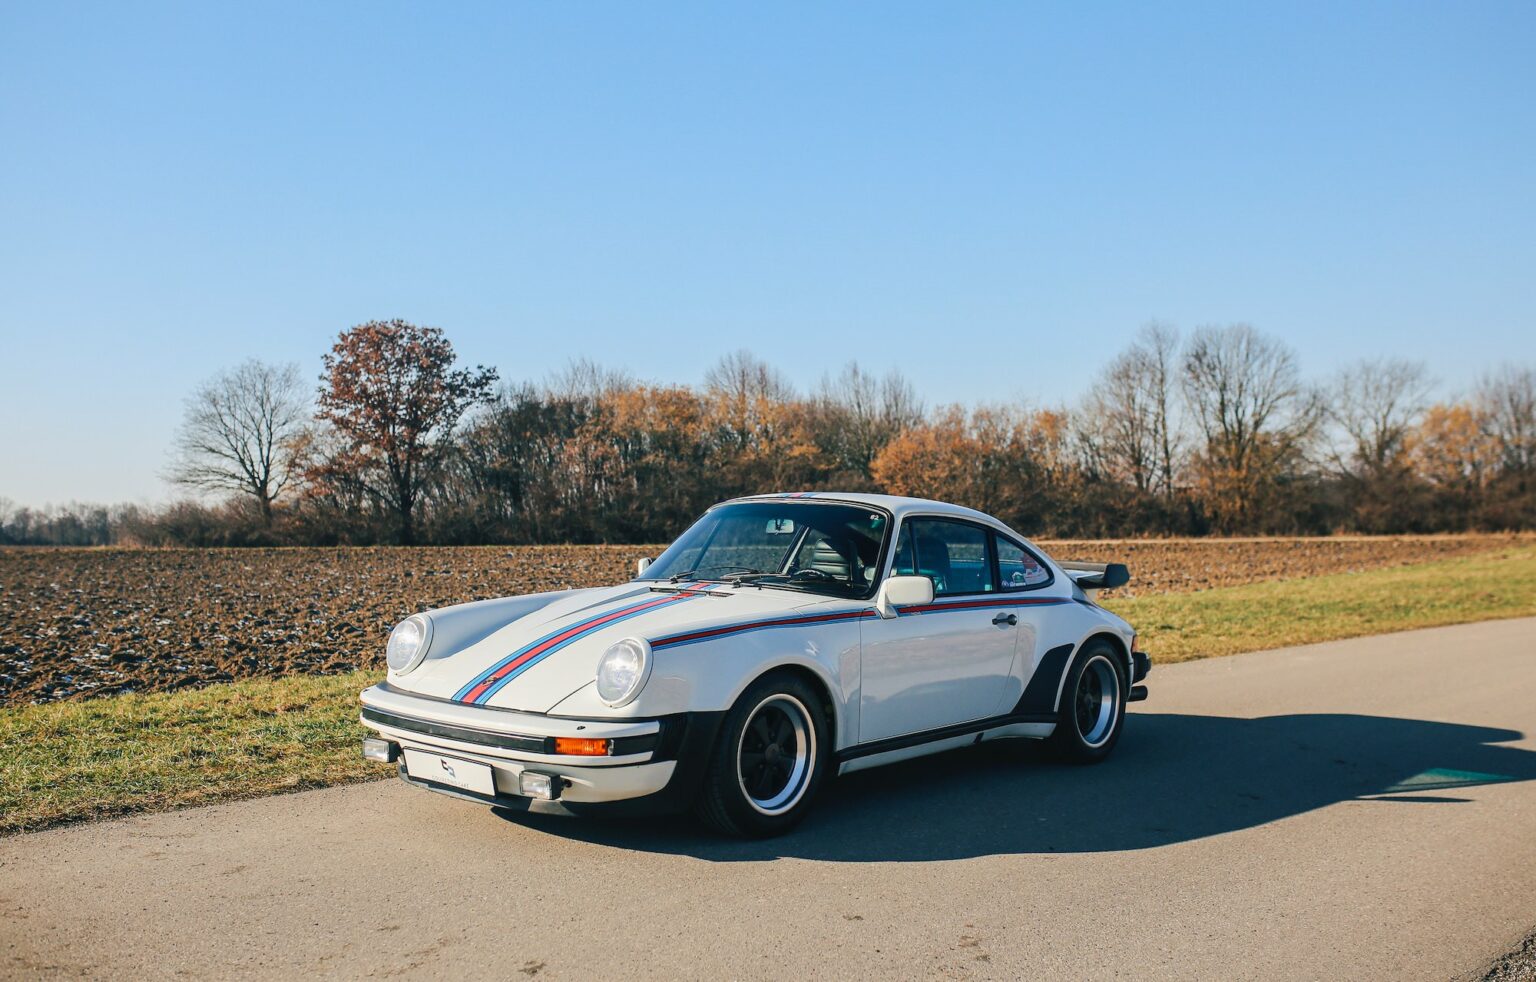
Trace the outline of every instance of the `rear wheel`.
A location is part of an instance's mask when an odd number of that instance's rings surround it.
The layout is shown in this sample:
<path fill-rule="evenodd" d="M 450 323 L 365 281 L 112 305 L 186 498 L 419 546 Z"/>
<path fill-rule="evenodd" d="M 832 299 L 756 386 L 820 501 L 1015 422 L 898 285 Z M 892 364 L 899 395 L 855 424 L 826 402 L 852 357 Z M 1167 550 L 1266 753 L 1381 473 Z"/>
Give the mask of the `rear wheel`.
<path fill-rule="evenodd" d="M 1089 641 L 1077 657 L 1063 687 L 1056 728 L 1050 740 L 1058 755 L 1071 762 L 1087 764 L 1096 763 L 1106 758 L 1118 740 L 1123 724 L 1126 702 L 1127 683 L 1117 650 L 1106 640 Z"/>
<path fill-rule="evenodd" d="M 711 757 L 696 809 L 702 820 L 722 833 L 739 836 L 762 837 L 785 833 L 802 819 L 822 780 L 829 742 L 825 717 L 818 694 L 801 678 L 783 674 L 768 676 L 751 685 L 728 714 Z"/>

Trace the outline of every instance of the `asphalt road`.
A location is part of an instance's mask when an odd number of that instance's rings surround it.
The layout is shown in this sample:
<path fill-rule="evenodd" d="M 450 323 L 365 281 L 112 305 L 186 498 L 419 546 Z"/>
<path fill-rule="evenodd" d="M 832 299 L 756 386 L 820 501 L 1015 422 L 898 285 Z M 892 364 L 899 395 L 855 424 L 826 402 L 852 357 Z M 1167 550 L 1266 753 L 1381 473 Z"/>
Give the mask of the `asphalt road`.
<path fill-rule="evenodd" d="M 10 976 L 376 976 L 537 978 L 914 977 L 967 978 L 1447 978 L 1478 969 L 1536 927 L 1536 742 L 1528 735 L 1536 726 L 1536 620 L 1517 620 L 1366 639 L 1157 668 L 1113 759 L 1098 768 L 1068 768 L 1003 744 L 858 774 L 836 783 L 801 830 L 784 839 L 748 844 L 714 839 L 681 820 L 618 823 L 499 814 L 390 781 L 0 839 L 0 971 Z"/>

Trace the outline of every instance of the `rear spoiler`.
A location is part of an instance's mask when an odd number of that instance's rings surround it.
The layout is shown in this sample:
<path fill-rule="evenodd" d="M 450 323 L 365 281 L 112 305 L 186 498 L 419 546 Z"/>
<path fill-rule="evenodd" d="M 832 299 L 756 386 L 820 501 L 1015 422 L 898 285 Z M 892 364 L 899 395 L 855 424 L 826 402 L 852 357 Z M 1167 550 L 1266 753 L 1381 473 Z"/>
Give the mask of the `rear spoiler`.
<path fill-rule="evenodd" d="M 1131 581 L 1128 568 L 1125 564 L 1117 563 L 1057 562 L 1058 564 L 1079 587 L 1086 591 L 1092 591 L 1122 587 Z"/>

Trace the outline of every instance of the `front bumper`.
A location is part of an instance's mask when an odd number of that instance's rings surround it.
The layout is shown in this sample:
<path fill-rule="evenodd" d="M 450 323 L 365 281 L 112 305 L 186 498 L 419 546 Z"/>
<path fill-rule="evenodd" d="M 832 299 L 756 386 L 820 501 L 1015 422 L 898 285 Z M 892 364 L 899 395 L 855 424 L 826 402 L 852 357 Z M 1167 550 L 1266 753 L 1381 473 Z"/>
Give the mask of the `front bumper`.
<path fill-rule="evenodd" d="M 402 761 L 401 776 L 410 783 L 448 794 L 499 804 L 528 803 L 518 792 L 524 769 L 561 777 L 560 801 L 577 804 L 645 801 L 654 806 L 686 806 L 697 789 L 722 713 L 695 713 L 644 720 L 573 719 L 472 706 L 416 695 L 383 683 L 362 692 L 361 722 L 391 744 L 483 763 L 493 768 L 495 796 L 467 794 L 460 789 L 408 774 Z M 555 752 L 555 739 L 562 737 L 609 740 L 608 756 L 563 755 Z"/>
<path fill-rule="evenodd" d="M 1151 669 L 1151 658 L 1146 652 L 1132 651 L 1133 671 L 1132 684 L 1142 682 L 1149 674 Z"/>

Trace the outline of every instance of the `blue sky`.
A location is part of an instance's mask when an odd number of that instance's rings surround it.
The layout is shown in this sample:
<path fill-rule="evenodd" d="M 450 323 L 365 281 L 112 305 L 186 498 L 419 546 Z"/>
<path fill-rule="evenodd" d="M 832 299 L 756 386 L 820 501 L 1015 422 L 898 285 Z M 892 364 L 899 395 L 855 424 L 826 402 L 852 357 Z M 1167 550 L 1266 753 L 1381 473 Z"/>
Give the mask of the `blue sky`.
<path fill-rule="evenodd" d="M 695 382 L 721 353 L 749 347 L 805 387 L 848 360 L 906 372 L 929 401 L 1071 401 L 1142 324 L 1155 318 L 1183 327 L 1246 321 L 1289 340 L 1314 377 L 1360 357 L 1389 353 L 1428 361 L 1447 395 L 1464 390 L 1487 368 L 1536 356 L 1536 4 L 486 4 L 8 4 L 0 7 L 0 493 L 16 502 L 165 500 L 158 475 L 185 395 L 199 379 L 249 356 L 300 363 L 308 376 L 340 329 L 394 315 L 445 328 L 464 359 L 497 366 L 507 380 L 538 379 L 583 355 L 657 381 Z"/>

